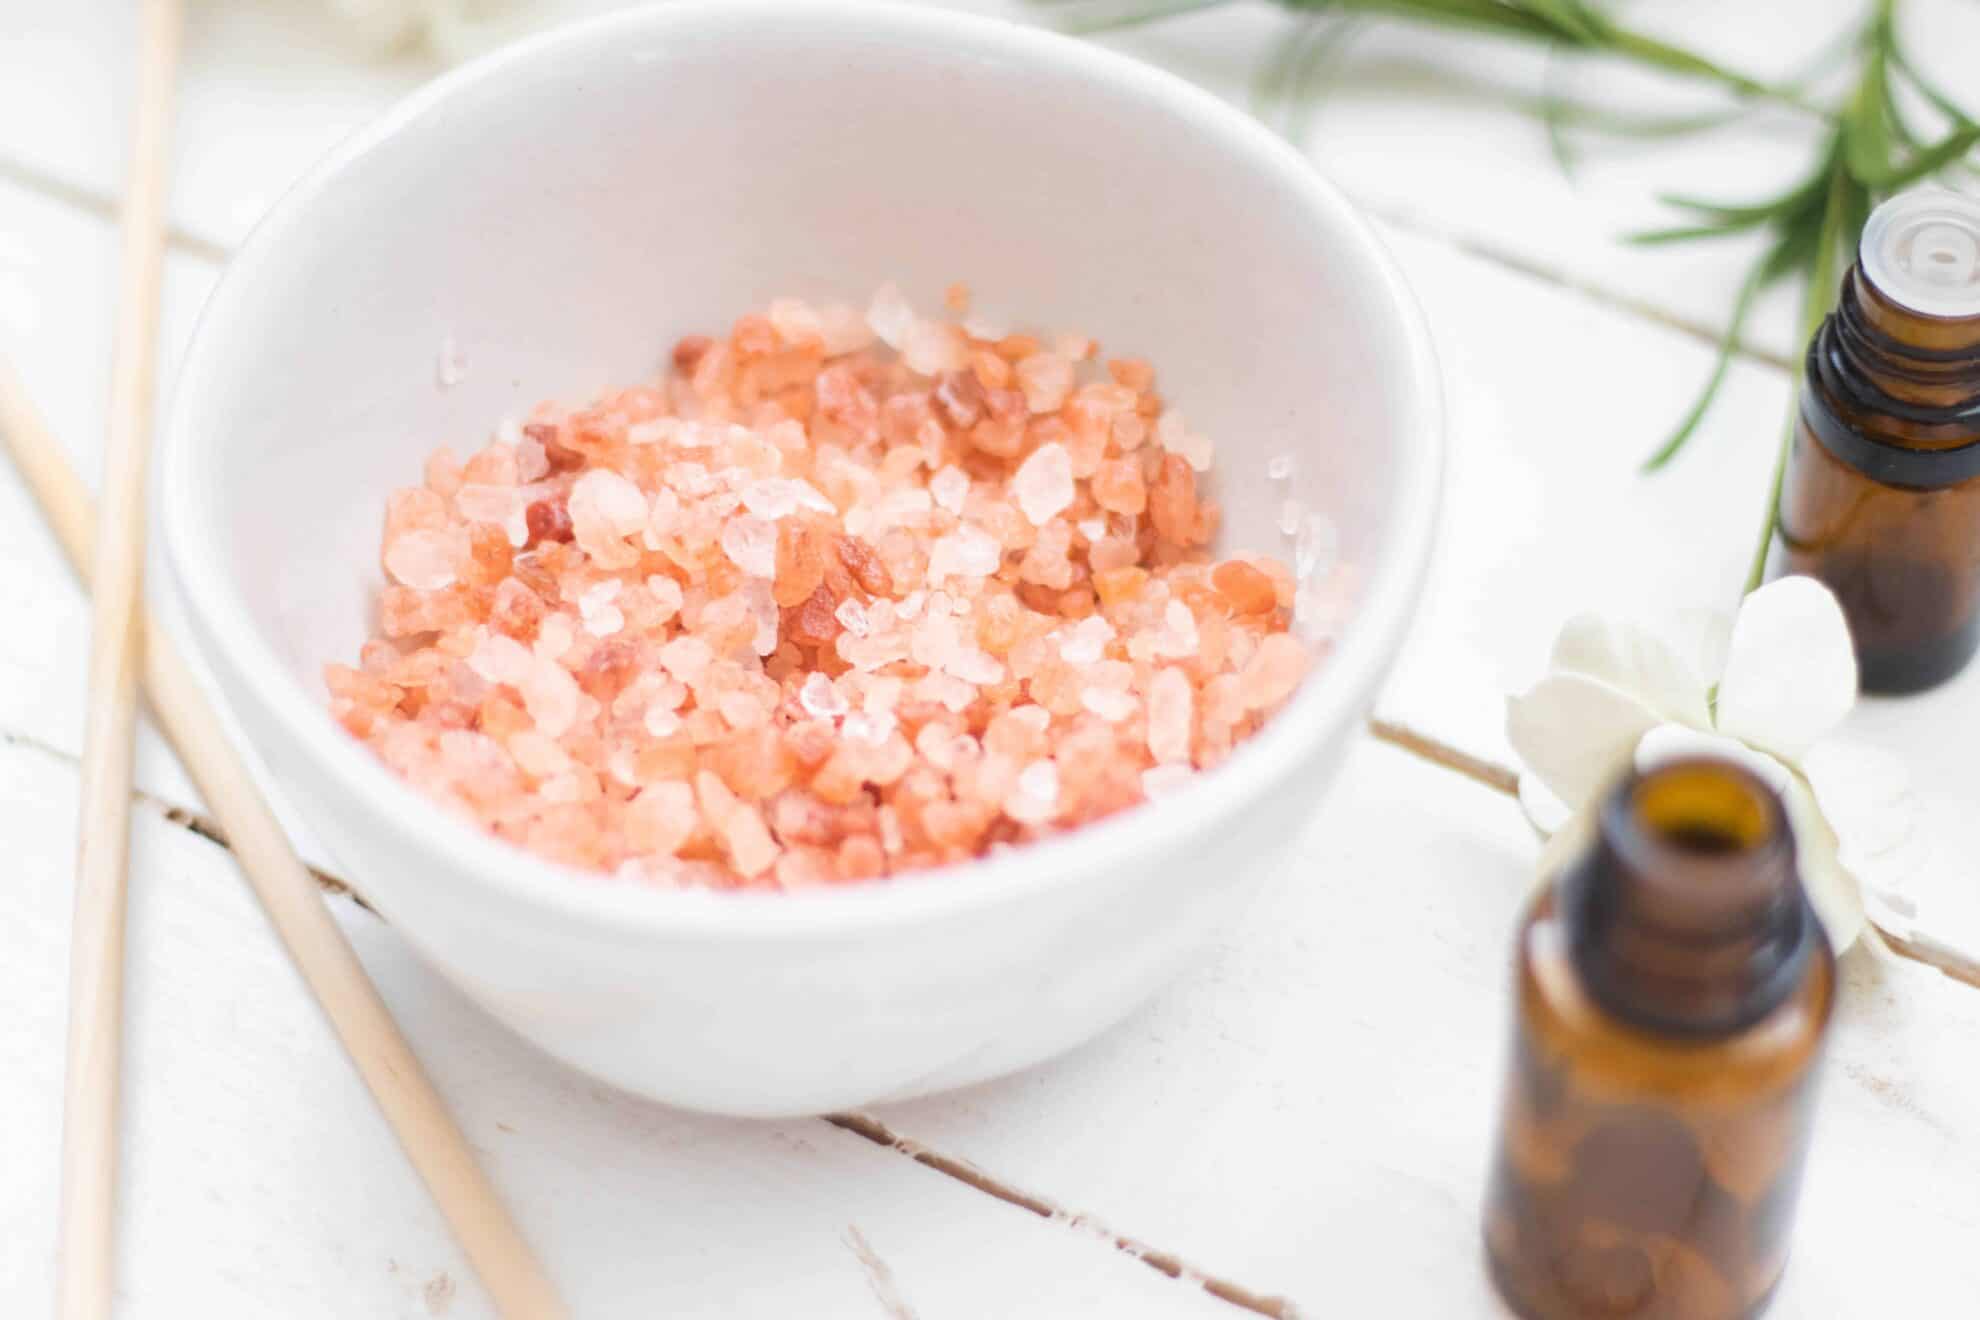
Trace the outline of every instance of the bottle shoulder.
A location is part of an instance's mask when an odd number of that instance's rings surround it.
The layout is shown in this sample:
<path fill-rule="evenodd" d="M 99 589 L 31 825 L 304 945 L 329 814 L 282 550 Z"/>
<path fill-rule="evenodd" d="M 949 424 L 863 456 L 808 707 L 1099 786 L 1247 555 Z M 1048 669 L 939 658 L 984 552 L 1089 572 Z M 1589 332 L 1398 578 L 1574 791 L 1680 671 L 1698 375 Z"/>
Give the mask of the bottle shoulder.
<path fill-rule="evenodd" d="M 1641 1028 L 1612 1015 L 1589 995 L 1570 958 L 1566 930 L 1544 898 L 1523 921 L 1517 941 L 1517 994 L 1521 1044 L 1568 1064 L 1592 1087 L 1606 1083 L 1637 1094 L 1670 1092 L 1696 1101 L 1718 1094 L 1744 1100 L 1757 1091 L 1796 1085 L 1820 1055 L 1834 1007 L 1835 977 L 1833 958 L 1826 953 L 1809 961 L 1809 970 L 1786 998 L 1758 1022 L 1729 1036 L 1708 1038 L 1669 1035 Z"/>

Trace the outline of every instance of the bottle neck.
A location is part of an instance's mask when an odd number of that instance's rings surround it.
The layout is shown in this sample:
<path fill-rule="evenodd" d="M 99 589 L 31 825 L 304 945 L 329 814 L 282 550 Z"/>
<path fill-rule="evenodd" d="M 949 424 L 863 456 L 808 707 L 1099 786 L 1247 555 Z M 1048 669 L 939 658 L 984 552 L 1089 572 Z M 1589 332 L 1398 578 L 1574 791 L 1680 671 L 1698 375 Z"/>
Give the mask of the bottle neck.
<path fill-rule="evenodd" d="M 1692 759 L 1629 777 L 1601 807 L 1594 845 L 1560 880 L 1558 906 L 1574 968 L 1591 997 L 1612 1015 L 1634 1026 L 1665 1034 L 1712 1038 L 1735 1033 L 1762 1019 L 1795 992 L 1824 939 L 1800 884 L 1791 832 L 1778 798 L 1750 774 L 1722 762 Z"/>
<path fill-rule="evenodd" d="M 1980 315 L 1954 317 L 1925 315 L 1903 307 L 1878 288 L 1859 263 L 1851 267 L 1843 283 L 1832 323 L 1835 361 L 1843 377 L 1862 389 L 1916 409 L 1959 412 L 1980 408 Z"/>

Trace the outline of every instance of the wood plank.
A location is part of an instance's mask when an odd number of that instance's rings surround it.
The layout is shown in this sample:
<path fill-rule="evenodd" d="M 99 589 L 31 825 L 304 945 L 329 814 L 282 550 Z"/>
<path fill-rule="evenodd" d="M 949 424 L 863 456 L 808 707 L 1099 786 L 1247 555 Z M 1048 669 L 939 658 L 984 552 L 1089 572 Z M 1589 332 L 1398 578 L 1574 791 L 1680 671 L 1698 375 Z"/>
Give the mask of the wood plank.
<path fill-rule="evenodd" d="M 1074 1315 L 1212 1317 L 1240 1314 L 1189 1283 L 1173 1281 L 1089 1233 L 1039 1218 L 821 1121 L 762 1124 L 682 1115 L 602 1088 L 544 1058 L 495 1025 L 419 963 L 378 919 L 340 899 L 337 914 L 579 1315 L 893 1315 L 877 1297 L 859 1243 L 890 1272 L 896 1296 L 920 1316 Z M 490 1311 L 438 1217 L 221 849 L 144 810 L 134 838 L 118 1304 L 122 1315 L 482 1316 Z M 0 820 L 11 862 L 0 900 L 6 955 L 0 958 L 0 1056 L 0 1168 L 0 1311 L 41 1314 L 50 1304 L 65 952 L 76 790 L 72 767 L 33 749 L 0 746 Z"/>
<path fill-rule="evenodd" d="M 968 1160 L 996 1178 L 1086 1211 L 1113 1230 L 1167 1243 L 1205 1269 L 1226 1271 L 1291 1300 L 1305 1315 L 1470 1315 L 1496 1312 L 1479 1262 L 1478 1209 L 1500 1079 L 1511 930 L 1527 890 L 1535 846 L 1513 802 L 1376 743 L 1358 747 L 1278 890 L 1219 942 L 1206 966 L 1095 1046 L 1012 1079 L 876 1113 L 891 1130 Z M 1774 1316 L 1933 1315 L 1980 1287 L 1980 1264 L 1967 1247 L 1980 1223 L 1980 1150 L 1964 1117 L 1980 1102 L 1980 1061 L 1957 1043 L 1980 1029 L 1980 998 L 1926 970 L 1866 952 L 1851 957 L 1791 1269 Z"/>

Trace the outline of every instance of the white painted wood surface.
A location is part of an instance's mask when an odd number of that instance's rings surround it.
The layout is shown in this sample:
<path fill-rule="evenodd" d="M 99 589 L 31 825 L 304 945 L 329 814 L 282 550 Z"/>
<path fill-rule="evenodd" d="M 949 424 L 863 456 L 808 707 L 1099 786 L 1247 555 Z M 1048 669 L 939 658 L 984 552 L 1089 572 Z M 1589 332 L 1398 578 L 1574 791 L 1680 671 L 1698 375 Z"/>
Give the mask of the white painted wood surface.
<path fill-rule="evenodd" d="M 1512 802 L 1440 767 L 1370 741 L 1358 749 L 1281 890 L 1149 1010 L 1093 1046 L 1024 1076 L 870 1117 L 1059 1223 L 825 1121 L 755 1126 L 693 1118 L 600 1092 L 497 1030 L 415 962 L 389 929 L 346 900 L 337 913 L 582 1315 L 888 1315 L 887 1287 L 918 1316 L 1243 1315 L 1193 1276 L 1315 1315 L 1497 1315 L 1476 1259 L 1476 1210 L 1503 1039 L 1505 950 L 1534 846 Z M 1478 40 L 1387 29 L 1367 32 L 1312 124 L 1314 157 L 1379 216 L 1433 320 L 1453 407 L 1450 517 L 1432 594 L 1381 714 L 1456 748 L 1502 762 L 1501 694 L 1532 678 L 1562 617 L 1618 597 L 1646 611 L 1730 601 L 1742 574 L 1787 393 L 1788 310 L 1769 307 L 1690 454 L 1659 479 L 1633 472 L 1703 373 L 1742 259 L 1739 249 L 1646 252 L 1614 243 L 1617 231 L 1660 220 L 1659 187 L 1741 197 L 1778 179 L 1794 126 L 1774 119 L 1694 145 L 1598 149 L 1572 183 L 1560 177 L 1536 124 L 1486 88 L 1537 89 L 1541 57 Z M 148 737 L 138 775 L 152 801 L 136 838 L 119 1296 L 125 1315 L 483 1315 L 487 1305 L 220 850 L 162 814 L 197 799 L 170 755 Z M 1910 962 L 1855 954 L 1783 1317 L 1949 1314 L 1980 1292 L 1980 1152 L 1972 1125 L 1980 1107 L 1980 994 Z M 0 1194 L 0 1314 L 42 1314 L 49 1299 L 64 956 L 88 610 L 11 471 L 0 475 L 0 814 L 16 862 L 0 892 Z M 114 209 L 134 26 L 126 5 L 12 3 L 0 15 L 0 339 L 92 481 L 108 366 Z M 224 252 L 315 154 L 433 72 L 421 57 L 363 62 L 309 0 L 207 0 L 189 24 L 160 376 L 167 381 Z M 1919 780 L 1938 847 L 1920 917 L 1949 940 L 1980 949 L 1980 817 L 1980 670 L 1937 694 L 1860 710 L 1853 730 L 1904 755 Z M 1846 19 L 1850 0 L 1797 5 L 1794 23 L 1761 8 L 1679 0 L 1631 13 L 1746 67 L 1777 74 Z M 1284 21 L 1254 5 L 1121 40 L 1236 99 Z M 1913 0 L 1918 53 L 1940 68 L 1980 37 L 1980 9 L 1951 0 Z M 1180 1282 L 1122 1253 L 1118 1237 L 1179 1260 Z M 894 1280 L 875 1292 L 854 1228 Z M 1621 77 L 1583 70 L 1571 85 L 1607 95 Z"/>

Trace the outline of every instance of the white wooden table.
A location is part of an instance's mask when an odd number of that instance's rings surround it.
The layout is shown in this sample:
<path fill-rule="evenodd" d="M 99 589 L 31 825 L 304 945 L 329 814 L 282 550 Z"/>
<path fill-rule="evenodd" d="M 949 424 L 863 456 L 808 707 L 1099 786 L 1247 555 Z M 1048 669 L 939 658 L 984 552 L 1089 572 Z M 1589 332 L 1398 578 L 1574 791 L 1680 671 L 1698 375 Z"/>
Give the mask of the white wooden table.
<path fill-rule="evenodd" d="M 1450 751 L 1504 765 L 1502 693 L 1530 680 L 1568 612 L 1621 597 L 1645 609 L 1731 602 L 1746 565 L 1795 350 L 1786 299 L 1767 304 L 1690 454 L 1656 480 L 1633 472 L 1698 382 L 1747 249 L 1627 249 L 1615 233 L 1655 219 L 1657 187 L 1743 196 L 1799 167 L 1791 132 L 1765 123 L 1700 142 L 1598 150 L 1572 182 L 1549 159 L 1540 128 L 1499 94 L 1539 86 L 1540 57 L 1488 42 L 1388 27 L 1367 32 L 1313 122 L 1313 156 L 1380 219 L 1427 307 L 1443 356 L 1453 419 L 1449 520 L 1428 605 L 1380 711 L 1419 745 L 1365 737 L 1307 833 L 1295 875 L 1196 969 L 1123 1027 L 1059 1062 L 968 1092 L 831 1119 L 758 1125 L 687 1116 L 611 1093 L 538 1056 L 473 1011 L 364 908 L 341 896 L 332 905 L 582 1316 L 611 1316 L 1463 1316 L 1500 1314 L 1478 1264 L 1477 1215 L 1507 1014 L 1506 957 L 1536 846 L 1512 799 L 1447 765 Z M 129 1316 L 480 1316 L 487 1302 L 239 882 L 227 852 L 199 833 L 198 800 L 167 752 L 147 734 L 133 888 L 118 1294 Z M 1797 1318 L 1971 1314 L 1980 1286 L 1980 991 L 1887 952 L 1852 953 L 1794 1260 L 1775 1314 Z M 40 1315 L 51 1300 L 66 944 L 87 607 L 11 470 L 0 470 L 0 833 L 8 853 L 0 904 L 0 1315 Z M 109 352 L 113 232 L 136 24 L 124 3 L 0 4 L 0 337 L 85 472 L 96 471 Z M 418 56 L 366 63 L 308 0 L 195 2 L 180 118 L 164 343 L 174 361 L 224 257 L 262 210 L 323 148 L 435 71 Z M 1918 895 L 1923 924 L 1945 942 L 1980 949 L 1980 667 L 1945 691 L 1859 711 L 1854 732 L 1901 752 L 1919 778 L 1939 851 Z M 1774 8 L 1670 0 L 1642 18 L 1763 73 L 1786 69 L 1855 10 L 1847 0 Z M 1283 22 L 1263 7 L 1197 17 L 1121 43 L 1237 98 Z M 1952 72 L 1980 40 L 1980 6 L 1912 0 L 1919 52 Z"/>

